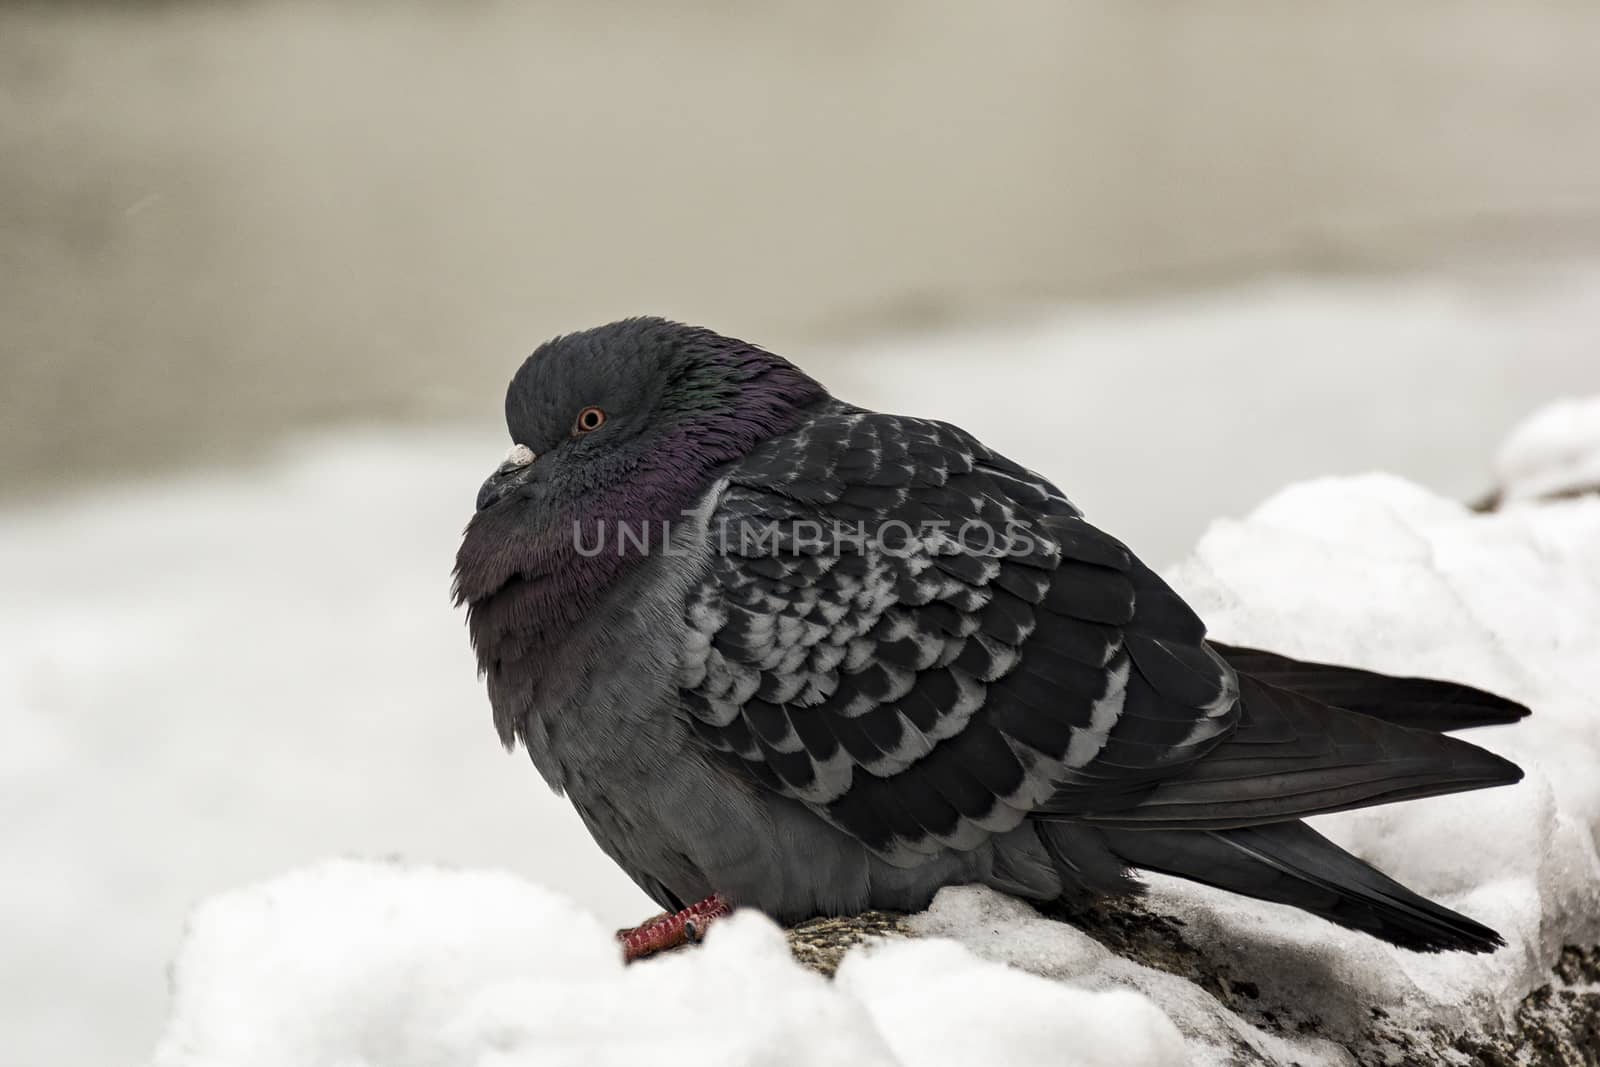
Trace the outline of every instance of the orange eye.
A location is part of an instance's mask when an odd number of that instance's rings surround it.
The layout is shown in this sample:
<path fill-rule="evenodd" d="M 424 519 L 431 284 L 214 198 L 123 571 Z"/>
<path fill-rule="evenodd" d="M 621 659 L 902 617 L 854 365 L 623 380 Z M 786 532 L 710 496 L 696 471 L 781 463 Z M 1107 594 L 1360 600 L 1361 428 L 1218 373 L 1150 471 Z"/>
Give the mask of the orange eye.
<path fill-rule="evenodd" d="M 604 424 L 606 416 L 603 410 L 594 406 L 589 406 L 580 411 L 575 422 L 573 431 L 574 435 L 586 434 L 598 429 Z"/>

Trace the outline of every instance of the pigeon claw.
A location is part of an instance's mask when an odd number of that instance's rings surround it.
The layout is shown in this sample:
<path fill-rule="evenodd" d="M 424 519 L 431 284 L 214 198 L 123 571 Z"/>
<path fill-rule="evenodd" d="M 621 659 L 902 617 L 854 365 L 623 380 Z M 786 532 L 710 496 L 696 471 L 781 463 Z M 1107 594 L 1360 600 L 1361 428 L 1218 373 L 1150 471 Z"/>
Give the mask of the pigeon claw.
<path fill-rule="evenodd" d="M 633 929 L 619 931 L 617 936 L 622 945 L 624 960 L 626 964 L 686 944 L 699 944 L 704 938 L 707 930 L 713 922 L 731 913 L 732 907 L 718 895 L 714 894 L 674 914 L 659 916 Z"/>

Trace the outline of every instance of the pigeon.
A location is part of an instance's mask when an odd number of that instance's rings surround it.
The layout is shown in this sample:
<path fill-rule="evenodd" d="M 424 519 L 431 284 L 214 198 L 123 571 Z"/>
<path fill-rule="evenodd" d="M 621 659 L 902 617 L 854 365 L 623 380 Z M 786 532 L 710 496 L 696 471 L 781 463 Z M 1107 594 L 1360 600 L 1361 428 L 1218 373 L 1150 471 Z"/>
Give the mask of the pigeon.
<path fill-rule="evenodd" d="M 457 555 L 453 580 L 502 744 L 523 746 L 549 787 L 568 798 L 599 846 L 667 914 L 621 935 L 629 960 L 694 939 L 734 907 L 755 908 L 781 923 L 868 910 L 920 911 L 944 885 L 980 884 L 1029 901 L 1079 910 L 1142 889 L 1136 871 L 1158 872 L 1306 911 L 1411 950 L 1489 952 L 1504 943 L 1493 930 L 1409 890 L 1308 827 L 1306 816 L 1517 782 L 1519 767 L 1448 732 L 1520 720 L 1523 705 L 1467 686 L 1311 662 L 1210 640 L 1198 615 L 1124 544 L 1092 525 L 1054 484 L 949 423 L 871 411 L 839 399 L 786 358 L 707 329 L 646 316 L 558 337 L 540 346 L 515 372 L 504 403 L 512 450 L 482 486 Z"/>

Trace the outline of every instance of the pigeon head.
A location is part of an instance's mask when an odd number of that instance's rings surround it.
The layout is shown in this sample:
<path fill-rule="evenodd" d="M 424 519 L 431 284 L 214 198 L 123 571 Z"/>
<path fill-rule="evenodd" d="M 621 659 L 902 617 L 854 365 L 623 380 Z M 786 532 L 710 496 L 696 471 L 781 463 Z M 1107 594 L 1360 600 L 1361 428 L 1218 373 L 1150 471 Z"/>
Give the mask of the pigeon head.
<path fill-rule="evenodd" d="M 483 486 L 456 560 L 455 598 L 468 606 L 470 630 L 483 668 L 488 670 L 495 644 L 514 635 L 520 640 L 572 626 L 625 571 L 660 542 L 661 525 L 679 520 L 715 481 L 718 469 L 743 456 L 765 439 L 793 428 L 828 393 L 790 362 L 747 343 L 700 328 L 653 318 L 635 318 L 556 338 L 539 347 L 514 374 L 504 405 L 513 448 Z M 638 532 L 653 531 L 657 540 L 641 547 Z"/>

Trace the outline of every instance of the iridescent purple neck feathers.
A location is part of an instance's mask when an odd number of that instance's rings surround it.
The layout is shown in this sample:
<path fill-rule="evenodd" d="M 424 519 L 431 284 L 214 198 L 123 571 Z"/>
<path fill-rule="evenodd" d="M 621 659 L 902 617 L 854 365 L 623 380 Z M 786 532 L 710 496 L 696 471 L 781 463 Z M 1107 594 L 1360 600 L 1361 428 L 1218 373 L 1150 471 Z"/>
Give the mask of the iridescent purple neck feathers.
<path fill-rule="evenodd" d="M 671 533 L 716 482 L 719 472 L 769 438 L 792 430 L 829 396 L 824 388 L 789 362 L 752 345 L 705 330 L 656 320 L 629 320 L 543 345 L 518 373 L 507 396 L 507 418 L 514 440 L 540 454 L 527 485 L 472 517 L 456 560 L 455 598 L 468 607 L 468 623 L 481 670 L 491 677 L 509 668 L 532 684 L 572 630 L 595 616 L 607 595 L 648 556 L 665 552 Z M 569 407 L 611 403 L 618 410 L 606 429 L 579 445 L 560 429 Z M 500 722 L 502 737 L 509 743 L 517 723 Z"/>

